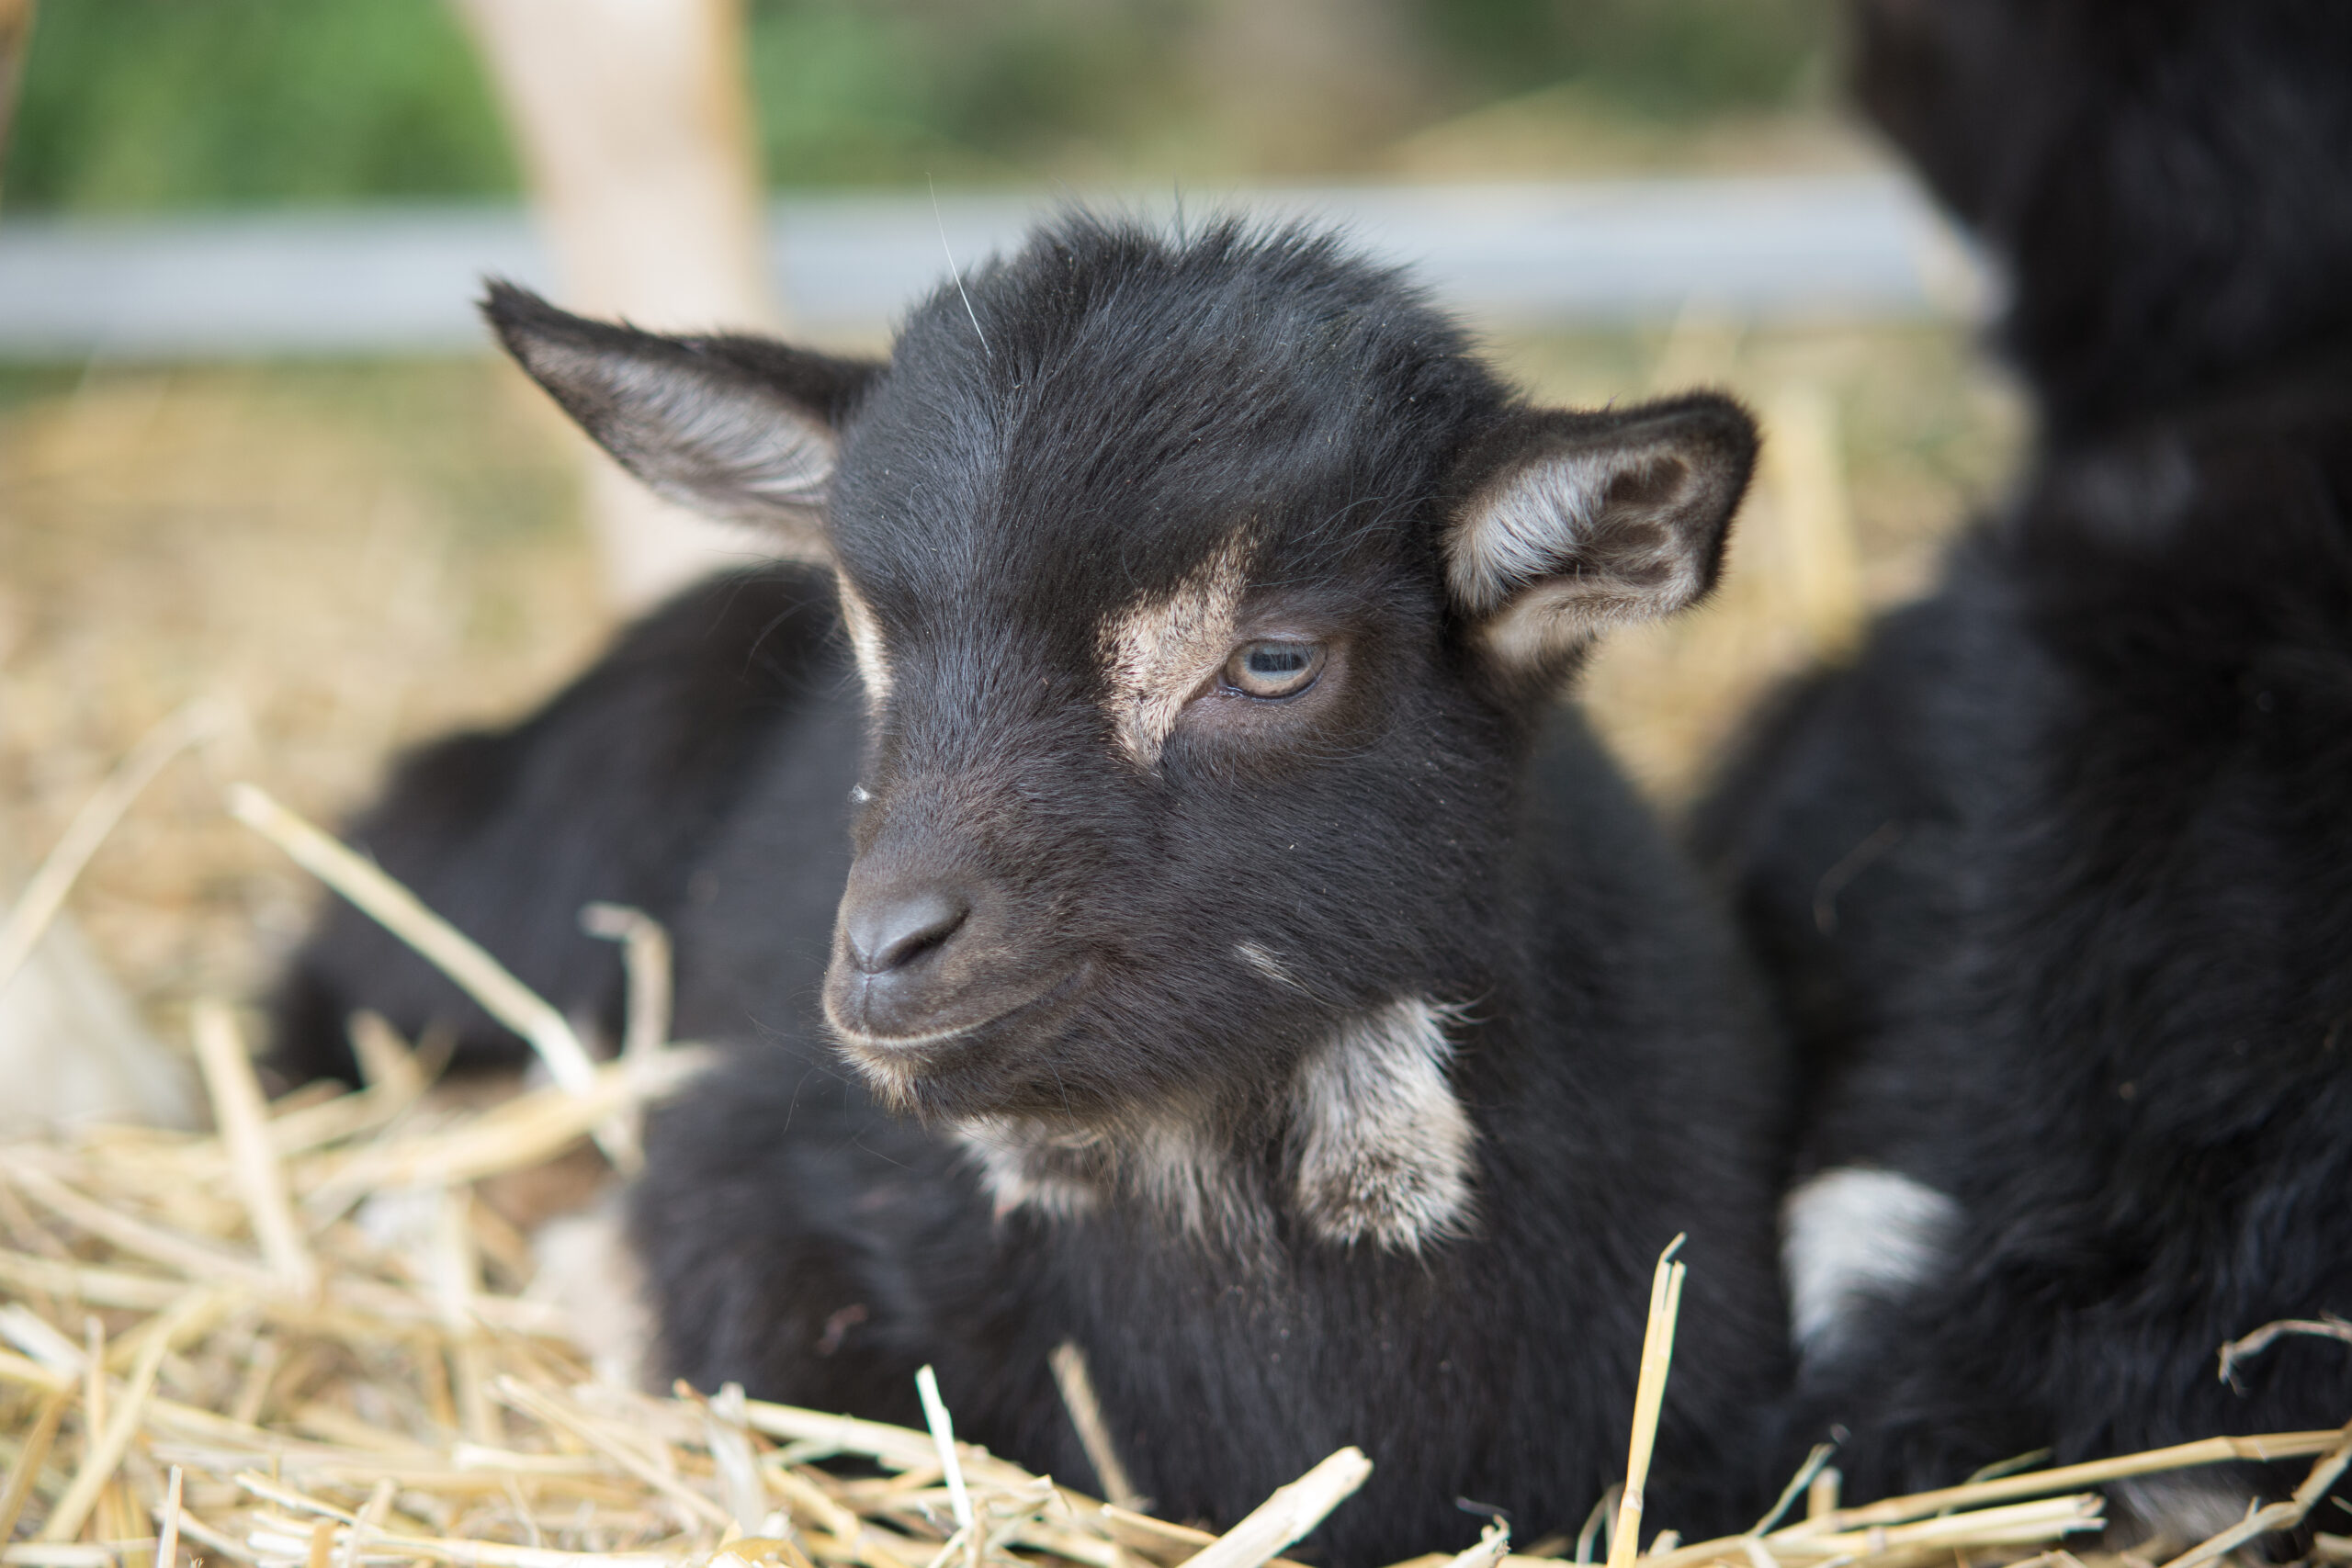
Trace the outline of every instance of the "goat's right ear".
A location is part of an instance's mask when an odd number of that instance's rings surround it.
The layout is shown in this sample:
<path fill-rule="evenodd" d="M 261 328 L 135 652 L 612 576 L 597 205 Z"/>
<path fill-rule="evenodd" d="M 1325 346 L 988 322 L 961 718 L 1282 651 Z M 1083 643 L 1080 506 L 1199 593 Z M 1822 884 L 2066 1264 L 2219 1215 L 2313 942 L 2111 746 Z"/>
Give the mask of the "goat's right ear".
<path fill-rule="evenodd" d="M 876 363 L 836 359 L 751 336 L 669 336 L 575 316 L 510 283 L 492 281 L 481 309 L 507 351 L 588 434 L 652 490 L 706 515 L 762 526 L 811 543 L 819 528 L 837 452 L 837 431 L 883 367 Z"/>
<path fill-rule="evenodd" d="M 1449 588 L 1479 650 L 1501 678 L 1520 689 L 1543 689 L 1573 668 L 1599 632 L 1610 626 L 1674 614 L 1706 594 L 1717 577 L 1729 524 L 1748 482 L 1757 449 L 1756 425 L 1742 407 L 1726 396 L 1700 393 L 1616 411 L 1527 410 L 1510 416 L 1466 452 L 1458 475 L 1464 495 L 1442 538 Z"/>

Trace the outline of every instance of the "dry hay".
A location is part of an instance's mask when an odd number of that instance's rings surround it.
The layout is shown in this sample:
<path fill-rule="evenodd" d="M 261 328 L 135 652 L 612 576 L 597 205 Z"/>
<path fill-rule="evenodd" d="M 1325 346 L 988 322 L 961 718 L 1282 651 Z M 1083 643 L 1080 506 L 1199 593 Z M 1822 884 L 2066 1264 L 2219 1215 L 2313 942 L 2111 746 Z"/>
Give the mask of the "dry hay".
<path fill-rule="evenodd" d="M 635 1161 L 637 1114 L 695 1071 L 702 1052 L 667 1041 L 665 955 L 657 928 L 625 910 L 601 910 L 595 926 L 628 944 L 634 993 L 629 1039 L 614 1063 L 591 1064 L 562 1018 L 370 865 L 254 790 L 239 790 L 231 810 L 393 929 L 538 1046 L 556 1081 L 486 1108 L 436 1101 L 415 1055 L 379 1021 L 356 1030 L 366 1087 L 313 1086 L 267 1104 L 230 1012 L 199 1005 L 192 1029 L 218 1131 L 209 1134 L 105 1126 L 0 1145 L 0 1410 L 6 1410 L 0 1529 L 6 1563 L 38 1568 L 176 1568 L 180 1553 L 276 1568 L 441 1563 L 465 1568 L 571 1568 L 595 1561 L 644 1568 L 967 1568 L 1059 1562 L 1094 1568 L 1261 1568 L 1362 1485 L 1372 1465 L 1352 1447 L 1335 1453 L 1220 1537 L 1097 1500 L 960 1442 L 924 1369 L 928 1433 L 752 1400 L 736 1386 L 654 1396 L 597 1371 L 572 1321 L 539 1289 L 531 1244 L 477 1195 L 481 1185 L 595 1142 L 624 1170 Z M 2227 1438 L 1840 1509 L 1826 1450 L 1817 1451 L 1767 1517 L 1743 1536 L 1684 1545 L 1668 1529 L 1642 1549 L 1643 1488 L 1670 1361 L 1683 1268 L 1668 1249 L 1655 1281 L 1625 1483 L 1572 1547 L 1582 1562 L 1607 1522 L 1609 1568 L 1897 1568 L 2020 1561 L 2076 1568 L 2058 1542 L 2102 1527 L 2099 1483 L 2236 1460 L 2318 1460 L 2295 1495 L 2175 1556 L 2165 1568 L 2195 1568 L 2305 1517 L 2352 1460 L 2352 1430 Z M 1076 1347 L 1064 1347 L 1053 1369 L 1099 1473 L 1125 1493 Z M 1460 1556 L 1415 1559 L 1411 1568 L 1528 1568 L 1572 1550 L 1557 1537 L 1514 1556 L 1500 1521 Z M 2278 1331 L 2347 1332 L 2324 1323 L 2273 1325 L 2232 1348 L 2251 1354 Z M 2349 1542 L 2318 1536 L 2320 1555 L 2345 1559 Z"/>

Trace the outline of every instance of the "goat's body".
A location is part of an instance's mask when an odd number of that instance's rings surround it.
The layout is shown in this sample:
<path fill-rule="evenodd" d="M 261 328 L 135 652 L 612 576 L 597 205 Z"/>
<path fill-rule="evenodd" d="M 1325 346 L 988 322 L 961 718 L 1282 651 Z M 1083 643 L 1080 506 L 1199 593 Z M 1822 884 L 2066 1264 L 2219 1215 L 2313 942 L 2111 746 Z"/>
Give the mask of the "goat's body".
<path fill-rule="evenodd" d="M 807 715 L 836 695 L 844 675 L 823 651 L 835 626 L 831 590 L 820 572 L 786 568 L 698 583 L 632 627 L 607 655 L 529 719 L 507 730 L 462 733 L 425 746 L 403 760 L 379 804 L 354 824 L 353 838 L 438 913 L 492 941 L 498 958 L 533 989 L 616 1038 L 623 981 L 615 946 L 580 930 L 580 909 L 595 899 L 637 906 L 674 925 L 696 900 L 695 874 L 767 746 L 807 728 Z M 413 1034 L 428 1026 L 450 1033 L 463 1066 L 521 1066 L 528 1051 L 408 949 L 357 911 L 335 902 L 291 964 L 275 996 L 274 1065 L 293 1080 L 354 1075 L 344 1023 L 351 1007 L 370 1007 Z M 842 784 L 807 841 L 809 879 L 777 878 L 776 896 L 830 899 L 846 859 L 839 830 Z M 854 725 L 833 742 L 842 768 L 854 770 Z M 700 955 L 686 950 L 678 962 L 691 978 Z"/>
<path fill-rule="evenodd" d="M 567 895 L 640 902 L 673 926 L 679 950 L 678 1034 L 727 1044 L 725 1061 L 655 1122 L 632 1228 L 664 1326 L 662 1366 L 702 1387 L 740 1380 L 756 1394 L 920 1424 L 911 1373 L 933 1362 L 961 1432 L 1033 1467 L 1075 1480 L 1091 1472 L 1046 1364 L 1065 1338 L 1085 1349 L 1119 1455 L 1140 1490 L 1175 1517 L 1230 1521 L 1341 1444 L 1357 1443 L 1411 1487 L 1374 1487 L 1335 1517 L 1322 1539 L 1337 1562 L 1370 1562 L 1476 1536 L 1456 1495 L 1508 1510 L 1523 1537 L 1574 1527 L 1621 1472 L 1651 1261 L 1679 1230 L 1692 1267 L 1649 1517 L 1689 1531 L 1739 1527 L 1767 1484 L 1752 1426 L 1781 1377 L 1768 1209 L 1777 1173 L 1779 1065 L 1758 1037 L 1727 936 L 1571 710 L 1555 716 L 1528 789 L 1506 902 L 1547 912 L 1547 949 L 1457 1026 L 1453 1085 L 1480 1132 L 1473 1233 L 1418 1258 L 1342 1248 L 1307 1235 L 1279 1202 L 1284 1130 L 1209 1155 L 1206 1169 L 1237 1197 L 1242 1231 L 1133 1200 L 1075 1217 L 997 1209 L 963 1143 L 877 1106 L 824 1039 L 818 1001 L 846 855 L 842 820 L 857 766 L 858 706 L 819 577 L 789 567 L 705 585 L 650 620 L 547 711 L 506 737 L 464 737 L 420 755 L 360 840 L 391 870 L 462 910 L 489 912 L 476 931 L 568 1010 L 617 1020 L 602 946 L 571 929 Z M 437 981 L 386 991 L 378 939 L 344 916 L 303 965 L 306 1018 L 370 1004 L 410 1031 L 468 1014 Z M 738 736 L 692 755 L 647 755 L 646 708 L 733 687 Z M 650 876 L 602 834 L 666 816 L 689 864 Z M 602 865 L 570 870 L 564 896 L 529 897 L 536 860 L 554 844 Z M 331 1067 L 339 1037 L 289 1017 L 281 1058 Z M 502 756 L 498 785 L 435 786 L 459 774 L 437 756 Z M 544 780 L 584 803 L 575 815 L 525 780 Z M 476 1055 L 512 1048 L 487 1030 L 462 1039 Z M 582 840 L 533 834 L 550 821 L 578 821 Z"/>
<path fill-rule="evenodd" d="M 2352 1389 L 2341 1346 L 2290 1340 L 2219 1382 L 2216 1348 L 2275 1319 L 2352 1313 L 2352 1219 L 2340 1201 L 2352 1169 L 2352 380 L 2338 362 L 2123 426 L 2049 456 L 2014 513 L 1962 540 L 1939 592 L 1885 621 L 1854 668 L 1815 680 L 1722 790 L 1711 829 L 1800 1039 L 1813 1089 L 1790 1258 L 1812 1422 L 1853 1428 L 1839 1461 L 1862 1493 L 1954 1483 L 1983 1463 L 2047 1446 L 2061 1462 L 2215 1434 L 2338 1426 Z M 1927 1250 L 1886 1272 L 1841 1261 L 1804 1224 L 1810 1178 L 1858 1168 L 1899 1175 L 1951 1205 L 1880 1204 L 1875 1222 Z"/>
<path fill-rule="evenodd" d="M 1957 1483 L 1979 1466 L 2048 1448 L 2061 1462 L 2230 1432 L 2338 1427 L 2352 1405 L 2352 1373 L 2339 1346 L 2290 1340 L 2220 1382 L 2217 1348 L 2270 1321 L 2352 1308 L 2352 1222 L 2335 1197 L 2352 1175 L 2352 318 L 2336 281 L 2352 263 L 2352 12 L 2303 0 L 1859 0 L 1857 62 L 1863 103 L 2007 274 L 1998 339 L 2034 403 L 2038 445 L 2011 506 L 1962 539 L 1936 593 L 1883 619 L 1852 667 L 1817 675 L 1791 697 L 1719 790 L 1702 825 L 1800 1043 L 1807 1124 L 1784 1222 L 1793 1325 L 1801 1345 L 1799 1441 L 1850 1430 L 1838 1460 L 1855 1495 Z M 2281 1481 L 2202 1472 L 2200 1483 L 2118 1495 L 2115 1516 L 2185 1546 L 2242 1516 L 2246 1493 Z"/>

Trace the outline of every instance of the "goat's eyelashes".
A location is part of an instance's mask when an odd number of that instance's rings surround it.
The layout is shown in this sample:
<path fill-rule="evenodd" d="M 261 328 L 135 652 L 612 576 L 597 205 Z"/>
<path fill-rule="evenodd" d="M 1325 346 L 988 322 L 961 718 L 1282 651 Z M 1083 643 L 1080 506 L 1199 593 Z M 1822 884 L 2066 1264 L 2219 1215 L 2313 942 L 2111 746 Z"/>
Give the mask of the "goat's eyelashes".
<path fill-rule="evenodd" d="M 1256 699 L 1275 700 L 1297 695 L 1311 687 L 1323 671 L 1327 651 L 1320 643 L 1291 639 L 1258 639 L 1235 648 L 1222 671 L 1222 685 L 1227 689 Z"/>

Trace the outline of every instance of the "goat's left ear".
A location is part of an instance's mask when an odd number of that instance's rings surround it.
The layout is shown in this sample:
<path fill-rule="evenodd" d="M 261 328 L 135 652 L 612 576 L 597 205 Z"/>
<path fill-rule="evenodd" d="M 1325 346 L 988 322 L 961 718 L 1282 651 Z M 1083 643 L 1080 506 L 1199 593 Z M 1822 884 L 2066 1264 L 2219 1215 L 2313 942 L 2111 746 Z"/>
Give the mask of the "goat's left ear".
<path fill-rule="evenodd" d="M 1516 414 L 1467 452 L 1461 470 L 1464 495 L 1443 538 L 1450 592 L 1486 655 L 1512 681 L 1547 681 L 1562 674 L 1606 626 L 1668 615 L 1703 597 L 1716 580 L 1730 522 L 1748 482 L 1758 446 L 1756 427 L 1747 412 L 1727 396 L 1696 394 L 1614 412 L 1531 411 Z"/>
<path fill-rule="evenodd" d="M 657 493 L 709 516 L 763 526 L 808 548 L 821 545 L 821 522 L 836 457 L 838 430 L 882 370 L 878 364 L 833 358 L 752 335 L 670 336 L 572 315 L 513 285 L 492 281 L 482 310 L 506 349 L 593 438 Z"/>

